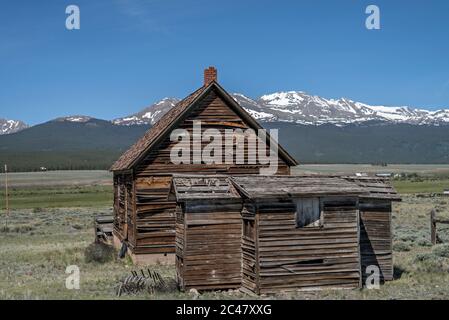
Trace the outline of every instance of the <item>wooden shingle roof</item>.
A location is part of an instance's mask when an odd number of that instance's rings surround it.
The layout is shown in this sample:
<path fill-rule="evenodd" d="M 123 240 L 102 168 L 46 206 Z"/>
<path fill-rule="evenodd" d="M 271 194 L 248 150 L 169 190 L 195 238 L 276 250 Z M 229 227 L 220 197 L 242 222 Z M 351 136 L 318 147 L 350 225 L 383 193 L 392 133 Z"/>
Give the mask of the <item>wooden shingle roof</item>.
<path fill-rule="evenodd" d="M 140 156 L 154 144 L 158 137 L 160 137 L 164 132 L 195 100 L 195 99 L 208 88 L 203 86 L 179 102 L 157 121 L 152 128 L 151 128 L 114 163 L 110 169 L 112 171 L 116 171 L 130 169 L 135 161 L 140 158 Z"/>
<path fill-rule="evenodd" d="M 212 81 L 207 85 L 203 86 L 179 102 L 172 108 L 151 128 L 114 163 L 110 169 L 112 171 L 123 171 L 132 169 L 134 165 L 164 137 L 175 126 L 177 122 L 181 120 L 202 97 L 205 97 L 210 90 L 215 89 L 234 110 L 238 114 L 254 129 L 262 129 L 262 126 L 250 115 L 216 82 Z M 299 164 L 281 145 L 278 145 L 278 151 L 279 155 L 289 166 L 294 166 Z M 270 139 L 269 132 L 266 136 Z"/>
<path fill-rule="evenodd" d="M 368 177 L 316 175 L 280 176 L 265 176 L 257 175 L 235 176 L 209 175 L 174 175 L 173 180 L 173 187 L 178 201 L 182 201 L 200 199 L 229 199 L 238 198 L 240 193 L 249 199 L 280 198 L 310 197 L 331 196 L 357 196 L 361 198 L 384 199 L 394 201 L 402 200 L 399 195 L 390 184 L 388 179 L 376 177 Z"/>
<path fill-rule="evenodd" d="M 251 176 L 235 176 L 231 178 L 238 190 L 247 197 L 253 199 L 294 197 L 337 196 L 343 195 L 360 196 L 367 193 L 365 189 L 354 183 L 340 177 L 314 176 L 302 177 L 304 176 L 260 176 L 255 175 Z"/>
<path fill-rule="evenodd" d="M 174 176 L 172 183 L 173 188 L 177 201 L 196 200 L 206 199 L 208 200 L 237 199 L 241 197 L 231 182 L 229 177 L 225 176 L 206 176 Z"/>
<path fill-rule="evenodd" d="M 401 198 L 390 182 L 391 181 L 387 178 L 371 176 L 345 176 L 344 178 L 348 181 L 355 183 L 366 190 L 368 193 L 362 197 L 364 198 L 383 199 L 394 201 L 401 201 Z"/>

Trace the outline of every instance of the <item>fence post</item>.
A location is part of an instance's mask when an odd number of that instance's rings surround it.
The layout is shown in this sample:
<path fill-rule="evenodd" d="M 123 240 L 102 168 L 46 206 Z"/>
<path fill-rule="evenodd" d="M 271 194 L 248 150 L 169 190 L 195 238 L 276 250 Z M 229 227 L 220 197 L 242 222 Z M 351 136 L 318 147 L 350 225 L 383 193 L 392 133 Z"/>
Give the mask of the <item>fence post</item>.
<path fill-rule="evenodd" d="M 435 209 L 432 209 L 431 213 L 430 214 L 430 218 L 431 236 L 431 241 L 432 245 L 436 245 L 437 241 L 436 221 L 436 219 L 435 215 L 436 215 Z"/>
<path fill-rule="evenodd" d="M 10 215 L 9 200 L 8 180 L 8 169 L 7 164 L 4 165 L 5 177 L 5 201 L 6 213 L 6 217 L 5 221 L 6 229 L 8 226 L 8 220 Z"/>

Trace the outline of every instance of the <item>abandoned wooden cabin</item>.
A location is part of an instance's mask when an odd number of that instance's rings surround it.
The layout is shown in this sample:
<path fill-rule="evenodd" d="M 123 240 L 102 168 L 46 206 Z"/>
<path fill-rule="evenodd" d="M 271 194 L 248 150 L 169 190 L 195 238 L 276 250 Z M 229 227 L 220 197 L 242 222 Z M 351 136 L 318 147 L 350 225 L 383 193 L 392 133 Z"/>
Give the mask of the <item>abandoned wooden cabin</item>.
<path fill-rule="evenodd" d="M 382 280 L 391 280 L 393 276 L 392 235 L 392 202 L 401 200 L 387 179 L 380 177 L 306 176 L 290 176 L 290 168 L 298 163 L 279 145 L 276 161 L 277 171 L 275 176 L 257 176 L 265 165 L 257 161 L 249 161 L 250 147 L 244 143 L 247 137 L 243 130 L 257 130 L 262 128 L 217 82 L 216 69 L 210 68 L 205 70 L 204 85 L 172 108 L 111 167 L 114 177 L 114 204 L 113 237 L 115 246 L 126 245 L 134 263 L 176 262 L 178 278 L 181 288 L 216 289 L 242 288 L 258 294 L 282 290 L 337 287 L 342 288 L 359 288 L 367 274 L 367 267 L 373 265 L 379 267 Z M 227 162 L 228 150 L 223 148 L 220 161 L 209 164 L 202 162 L 173 162 L 171 158 L 172 150 L 178 141 L 172 139 L 171 134 L 177 129 L 184 129 L 188 136 L 194 131 L 196 121 L 201 121 L 201 136 L 207 129 L 214 129 L 221 134 L 229 130 L 234 130 L 232 141 L 232 163 Z M 268 134 L 264 144 L 257 144 L 256 149 L 270 152 L 273 141 Z M 244 161 L 239 163 L 236 158 L 238 150 Z M 201 140 L 198 144 L 202 150 L 207 142 Z M 195 146 L 195 140 L 187 144 Z"/>
<path fill-rule="evenodd" d="M 344 179 L 355 183 L 367 191 L 359 200 L 360 222 L 360 242 L 362 273 L 364 279 L 371 274 L 366 268 L 373 265 L 378 267 L 380 272 L 380 281 L 386 281 L 393 280 L 393 257 L 392 246 L 393 238 L 392 215 L 392 202 L 402 201 L 400 197 L 391 185 L 388 179 L 377 177 L 357 177 L 349 176 Z"/>
<path fill-rule="evenodd" d="M 210 129 L 217 129 L 221 134 L 227 130 L 236 130 L 233 150 L 238 150 L 242 135 L 237 130 L 257 130 L 263 128 L 217 83 L 217 70 L 211 67 L 204 71 L 204 85 L 181 101 L 164 115 L 151 129 L 116 161 L 111 168 L 114 178 L 114 242 L 117 247 L 126 244 L 134 263 L 145 263 L 156 260 L 174 263 L 175 243 L 175 215 L 176 203 L 168 198 L 173 173 L 209 174 L 230 174 L 234 175 L 257 174 L 264 165 L 257 161 L 253 162 L 248 159 L 249 148 L 244 144 L 244 163 L 236 161 L 232 164 L 223 161 L 217 164 L 193 163 L 174 164 L 170 158 L 171 150 L 176 143 L 169 138 L 174 129 L 184 129 L 191 133 L 195 121 L 201 121 L 201 132 Z M 278 152 L 277 175 L 290 175 L 290 167 L 299 164 L 279 145 Z M 273 141 L 268 134 L 269 143 L 267 143 L 267 152 L 269 152 Z M 223 159 L 226 160 L 226 152 L 223 152 Z"/>

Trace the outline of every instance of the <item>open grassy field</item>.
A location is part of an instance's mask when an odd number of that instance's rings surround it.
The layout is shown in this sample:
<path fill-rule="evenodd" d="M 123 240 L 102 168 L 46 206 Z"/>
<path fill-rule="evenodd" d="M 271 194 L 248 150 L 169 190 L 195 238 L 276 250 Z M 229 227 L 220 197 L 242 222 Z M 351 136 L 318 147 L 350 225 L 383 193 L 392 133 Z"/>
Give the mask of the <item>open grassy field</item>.
<path fill-rule="evenodd" d="M 377 173 L 418 173 L 421 175 L 435 177 L 439 176 L 444 177 L 449 177 L 449 165 L 445 164 L 437 165 L 430 165 L 408 164 L 402 165 L 394 164 L 390 164 L 385 167 L 367 164 L 306 164 L 297 166 L 294 170 L 297 172 L 312 173 L 327 173 L 350 174 L 354 174 L 358 172 Z"/>
<path fill-rule="evenodd" d="M 89 171 L 82 170 L 78 171 L 57 171 L 35 172 L 30 172 L 8 173 L 9 186 L 14 187 L 40 187 L 45 186 L 49 187 L 62 186 L 75 186 L 79 185 L 83 186 L 90 185 L 112 185 L 112 173 L 104 170 L 95 170 Z M 5 174 L 0 172 L 0 186 L 3 187 L 5 182 Z"/>
<path fill-rule="evenodd" d="M 29 208 L 37 210 L 41 208 L 74 207 L 103 207 L 112 204 L 112 174 L 107 171 L 49 171 L 47 172 L 15 173 L 8 174 L 8 179 L 10 199 L 10 207 L 16 209 L 24 209 Z M 4 206 L 4 197 L 5 175 L 0 173 L 0 187 L 2 191 L 0 194 L 0 205 Z"/>
<path fill-rule="evenodd" d="M 96 185 L 90 186 L 81 186 L 76 186 L 44 187 L 14 187 L 10 189 L 10 207 L 17 209 L 24 209 L 29 208 L 37 210 L 44 208 L 79 207 L 102 207 L 110 205 L 112 202 L 112 186 L 100 186 Z"/>
<path fill-rule="evenodd" d="M 20 174 L 15 182 L 12 174 L 13 189 L 11 202 L 12 206 L 11 214 L 7 220 L 4 210 L 0 211 L 0 299 L 116 299 L 115 288 L 119 281 L 136 269 L 127 258 L 120 260 L 112 256 L 107 263 L 90 262 L 86 250 L 93 241 L 93 217 L 98 214 L 111 214 L 111 185 L 106 182 L 109 173 L 95 171 L 90 179 L 88 172 L 81 172 L 78 178 L 76 172 L 51 173 L 52 179 L 40 174 L 39 179 Z M 261 296 L 262 299 L 280 298 L 287 299 L 449 299 L 449 244 L 442 244 L 435 247 L 430 247 L 429 212 L 435 207 L 439 216 L 449 217 L 449 197 L 422 197 L 415 194 L 428 192 L 445 185 L 445 178 L 441 174 L 426 176 L 395 182 L 404 193 L 402 202 L 394 205 L 393 223 L 394 231 L 394 260 L 396 279 L 383 285 L 377 290 L 332 290 L 316 292 L 282 293 L 275 296 Z M 165 299 L 194 298 L 194 294 L 178 292 L 173 285 L 168 291 L 119 297 L 122 299 Z M 68 265 L 77 265 L 80 270 L 80 290 L 67 290 L 65 284 L 67 275 L 65 271 Z M 229 292 L 212 292 L 201 294 L 198 299 L 231 299 L 254 298 L 235 291 Z M 174 266 L 152 266 L 151 269 L 157 271 L 173 283 L 175 275 Z M 449 243 L 449 226 L 442 226 L 438 232 L 444 243 Z M 4 205 L 4 197 L 1 191 L 0 206 Z M 53 186 L 54 180 L 59 183 L 58 187 Z"/>

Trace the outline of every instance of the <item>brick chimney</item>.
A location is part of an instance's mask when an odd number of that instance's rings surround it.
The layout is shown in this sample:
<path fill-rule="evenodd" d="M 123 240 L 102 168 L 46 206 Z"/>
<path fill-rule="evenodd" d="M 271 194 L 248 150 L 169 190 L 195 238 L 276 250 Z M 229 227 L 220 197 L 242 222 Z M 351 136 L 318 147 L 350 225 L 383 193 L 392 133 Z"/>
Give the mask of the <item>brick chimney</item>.
<path fill-rule="evenodd" d="M 206 86 L 212 82 L 213 81 L 217 81 L 217 71 L 215 67 L 211 66 L 210 67 L 204 70 L 204 86 Z"/>

